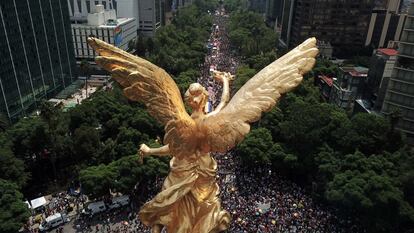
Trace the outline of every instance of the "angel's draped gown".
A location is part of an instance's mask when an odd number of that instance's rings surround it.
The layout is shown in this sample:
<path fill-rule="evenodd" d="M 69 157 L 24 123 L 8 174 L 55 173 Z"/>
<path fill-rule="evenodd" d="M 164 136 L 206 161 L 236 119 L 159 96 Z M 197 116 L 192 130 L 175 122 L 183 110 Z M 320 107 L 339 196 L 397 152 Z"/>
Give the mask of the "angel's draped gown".
<path fill-rule="evenodd" d="M 223 231 L 228 228 L 230 221 L 230 216 L 227 211 L 222 210 L 218 196 L 219 192 L 219 188 L 216 181 L 217 162 L 207 153 L 200 153 L 198 150 L 191 154 L 187 151 L 186 155 L 177 155 L 172 158 L 170 162 L 170 172 L 168 176 L 165 180 L 161 192 L 143 206 L 140 212 L 140 218 L 143 223 L 150 226 L 157 224 L 165 225 L 168 233 L 211 233 Z"/>

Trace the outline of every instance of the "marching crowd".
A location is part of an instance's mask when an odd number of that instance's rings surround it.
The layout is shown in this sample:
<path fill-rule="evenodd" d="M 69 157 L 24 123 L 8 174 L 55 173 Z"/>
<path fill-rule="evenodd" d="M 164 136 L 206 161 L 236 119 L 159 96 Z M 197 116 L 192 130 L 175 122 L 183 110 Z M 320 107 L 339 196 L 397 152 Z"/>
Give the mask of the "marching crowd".
<path fill-rule="evenodd" d="M 214 154 L 218 164 L 218 180 L 221 192 L 220 196 L 223 208 L 230 212 L 233 219 L 228 232 L 236 233 L 265 232 L 361 232 L 351 221 L 339 219 L 334 215 L 333 211 L 318 205 L 296 184 L 282 178 L 269 168 L 262 168 L 255 170 L 241 170 L 240 161 L 232 151 L 224 154 Z M 230 51 L 226 27 L 227 16 L 218 11 L 214 20 L 216 29 L 213 33 L 212 39 L 217 47 L 206 59 L 205 68 L 216 64 L 215 68 L 219 71 L 229 72 L 235 74 L 239 62 Z M 213 106 L 219 105 L 221 90 L 220 84 L 214 82 L 208 73 L 198 80 L 209 89 L 209 97 L 214 100 Z"/>

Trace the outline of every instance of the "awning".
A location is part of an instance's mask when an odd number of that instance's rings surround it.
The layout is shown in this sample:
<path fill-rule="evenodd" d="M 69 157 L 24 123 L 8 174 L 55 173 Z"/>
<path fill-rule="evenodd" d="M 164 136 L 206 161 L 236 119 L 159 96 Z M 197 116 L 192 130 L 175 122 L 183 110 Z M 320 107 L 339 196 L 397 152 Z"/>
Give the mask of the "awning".
<path fill-rule="evenodd" d="M 31 204 L 31 208 L 34 209 L 35 209 L 44 205 L 46 205 L 47 202 L 44 196 L 37 198 L 30 201 Z"/>

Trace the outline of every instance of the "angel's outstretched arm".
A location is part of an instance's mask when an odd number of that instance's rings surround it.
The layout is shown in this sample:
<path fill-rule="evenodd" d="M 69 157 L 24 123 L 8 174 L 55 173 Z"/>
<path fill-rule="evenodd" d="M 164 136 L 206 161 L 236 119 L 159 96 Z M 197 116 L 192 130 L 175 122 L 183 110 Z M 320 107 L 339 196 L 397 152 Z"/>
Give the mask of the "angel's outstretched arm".
<path fill-rule="evenodd" d="M 207 116 L 209 116 L 217 114 L 219 112 L 226 106 L 230 99 L 230 92 L 229 83 L 231 79 L 232 81 L 232 76 L 230 73 L 216 72 L 214 75 L 215 79 L 223 83 L 223 87 L 221 99 L 220 104 L 216 107 L 214 111 L 210 112 Z"/>
<path fill-rule="evenodd" d="M 148 156 L 153 155 L 163 157 L 161 156 L 166 156 L 170 154 L 170 152 L 168 144 L 158 148 L 151 148 L 149 147 L 145 144 L 141 144 L 139 151 L 140 156 Z"/>

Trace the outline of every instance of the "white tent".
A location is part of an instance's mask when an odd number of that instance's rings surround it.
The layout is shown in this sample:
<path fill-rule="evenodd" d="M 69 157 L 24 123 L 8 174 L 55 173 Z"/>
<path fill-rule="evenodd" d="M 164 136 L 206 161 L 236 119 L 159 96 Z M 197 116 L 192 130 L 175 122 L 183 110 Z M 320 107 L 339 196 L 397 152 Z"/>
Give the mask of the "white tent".
<path fill-rule="evenodd" d="M 47 204 L 47 202 L 44 196 L 37 198 L 30 201 L 31 204 L 31 208 L 34 209 L 38 208 L 39 207 L 43 206 Z"/>
<path fill-rule="evenodd" d="M 24 202 L 26 203 L 28 208 L 30 209 L 31 207 L 30 203 L 27 201 Z"/>

